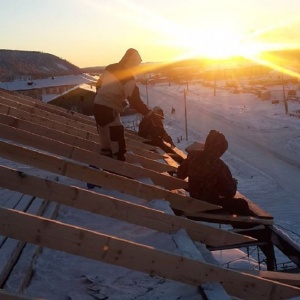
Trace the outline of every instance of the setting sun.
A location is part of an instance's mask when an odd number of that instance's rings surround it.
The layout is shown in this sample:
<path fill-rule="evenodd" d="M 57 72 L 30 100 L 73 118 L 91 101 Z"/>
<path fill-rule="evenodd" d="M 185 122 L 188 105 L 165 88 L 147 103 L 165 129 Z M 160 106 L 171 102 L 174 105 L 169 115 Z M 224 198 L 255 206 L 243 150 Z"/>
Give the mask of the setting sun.
<path fill-rule="evenodd" d="M 193 57 L 203 57 L 215 59 L 220 59 L 229 58 L 233 56 L 250 56 L 259 53 L 261 46 L 256 43 L 251 41 L 251 39 L 234 29 L 223 25 L 215 28 L 212 28 L 199 31 L 189 31 L 176 38 L 176 42 L 173 43 L 173 46 L 181 48 L 186 52 L 186 56 Z"/>

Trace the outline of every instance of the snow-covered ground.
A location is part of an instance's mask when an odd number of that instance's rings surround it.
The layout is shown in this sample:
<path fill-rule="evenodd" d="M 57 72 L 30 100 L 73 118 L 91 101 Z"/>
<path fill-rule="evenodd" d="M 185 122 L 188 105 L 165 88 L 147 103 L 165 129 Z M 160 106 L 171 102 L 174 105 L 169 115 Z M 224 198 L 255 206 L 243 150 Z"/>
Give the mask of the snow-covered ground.
<path fill-rule="evenodd" d="M 196 84 L 189 84 L 186 101 L 187 113 L 187 135 L 185 125 L 184 102 L 184 85 L 164 85 L 148 86 L 148 100 L 145 87 L 141 85 L 140 90 L 144 100 L 151 106 L 160 105 L 165 111 L 165 126 L 178 148 L 183 150 L 190 144 L 196 141 L 204 141 L 209 130 L 214 129 L 222 131 L 229 141 L 229 149 L 222 158 L 228 164 L 233 174 L 238 180 L 238 190 L 274 216 L 275 224 L 292 237 L 294 241 L 300 244 L 299 196 L 300 184 L 300 119 L 286 114 L 282 100 L 277 104 L 270 103 L 273 98 L 282 99 L 282 87 L 272 87 L 272 96 L 271 100 L 262 101 L 255 95 L 249 93 L 234 94 L 229 90 L 217 89 L 215 96 L 213 89 Z M 197 300 L 202 299 L 197 288 L 176 282 L 113 266 L 45 248 L 36 263 L 34 275 L 25 293 L 33 296 L 56 300 L 65 299 L 80 300 L 105 299 L 116 300 L 137 299 L 141 300 L 156 299 L 161 300 L 166 299 Z M 240 250 L 215 251 L 212 257 L 204 248 L 200 253 L 184 232 L 178 232 L 170 235 L 68 207 L 62 205 L 57 220 L 98 231 L 174 253 L 201 260 L 204 252 L 208 261 L 213 262 L 215 258 L 219 263 L 232 268 L 258 268 L 257 253 L 254 249 L 249 256 Z M 170 212 L 170 208 L 165 202 L 156 200 L 148 203 L 143 199 L 127 196 L 111 190 L 97 188 L 93 191 L 104 193 L 111 196 Z M 60 176 L 59 181 L 85 188 L 85 183 Z M 36 172 L 30 168 L 6 161 L 1 158 L 1 162 L 32 173 Z M 132 126 L 139 116 L 128 116 L 124 118 L 124 125 Z M 290 113 L 300 109 L 300 102 L 288 102 Z M 279 255 L 280 263 L 285 263 L 288 259 Z M 217 300 L 227 298 L 221 291 Z M 2 201 L 6 196 L 4 191 L 0 189 Z M 218 295 L 218 287 L 209 287 Z M 171 113 L 173 107 L 176 113 Z M 264 263 L 260 267 L 265 268 Z"/>
<path fill-rule="evenodd" d="M 289 113 L 300 112 L 300 101 L 288 101 L 288 114 L 286 112 L 283 100 L 283 86 L 272 86 L 267 89 L 271 91 L 271 100 L 262 100 L 252 93 L 244 93 L 234 94 L 232 90 L 224 89 L 225 84 L 218 81 L 216 93 L 212 87 L 204 87 L 198 83 L 186 85 L 160 85 L 148 87 L 148 102 L 150 106 L 160 105 L 164 110 L 166 115 L 165 126 L 174 139 L 177 147 L 183 150 L 194 141 L 204 141 L 209 131 L 213 128 L 224 133 L 229 142 L 229 148 L 222 158 L 229 166 L 233 174 L 238 180 L 238 190 L 254 202 L 274 216 L 275 224 L 291 236 L 294 241 L 300 244 L 300 220 L 299 216 L 300 184 L 300 117 L 290 116 Z M 286 95 L 288 89 L 298 90 L 298 85 L 285 86 Z M 142 87 L 140 89 L 144 99 L 147 99 L 146 89 Z M 185 118 L 184 89 L 186 93 L 186 104 L 187 118 Z M 279 257 L 278 264 L 286 262 L 286 257 Z M 279 100 L 278 104 L 272 104 L 273 100 Z M 176 109 L 175 113 L 171 114 L 172 108 Z M 224 261 L 224 250 L 221 255 Z"/>

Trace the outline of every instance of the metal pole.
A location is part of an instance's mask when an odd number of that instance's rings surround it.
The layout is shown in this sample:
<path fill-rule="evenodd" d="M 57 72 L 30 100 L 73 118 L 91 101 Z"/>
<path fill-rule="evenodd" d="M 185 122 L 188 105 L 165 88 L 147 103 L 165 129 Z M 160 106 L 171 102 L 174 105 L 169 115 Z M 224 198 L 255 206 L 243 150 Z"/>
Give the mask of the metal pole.
<path fill-rule="evenodd" d="M 146 79 L 146 95 L 147 103 L 147 107 L 149 105 L 148 92 L 148 79 Z"/>
<path fill-rule="evenodd" d="M 285 86 L 283 76 L 283 72 L 282 74 L 282 80 L 283 94 L 283 99 L 285 108 L 285 112 L 287 115 L 288 111 L 288 107 L 287 100 L 285 94 Z"/>
<path fill-rule="evenodd" d="M 186 99 L 186 91 L 184 88 L 184 101 L 185 117 L 185 127 L 186 137 L 186 141 L 188 141 L 188 137 L 187 122 L 187 114 Z"/>

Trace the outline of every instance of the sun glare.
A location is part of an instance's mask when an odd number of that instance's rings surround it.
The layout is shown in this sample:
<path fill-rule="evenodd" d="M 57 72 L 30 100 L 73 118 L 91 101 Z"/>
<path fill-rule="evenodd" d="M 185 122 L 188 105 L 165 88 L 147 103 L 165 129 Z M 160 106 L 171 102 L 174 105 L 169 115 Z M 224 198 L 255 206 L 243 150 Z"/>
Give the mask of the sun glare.
<path fill-rule="evenodd" d="M 179 47 L 186 49 L 187 55 L 195 57 L 203 57 L 215 59 L 222 59 L 229 58 L 235 56 L 246 56 L 253 55 L 259 52 L 259 48 L 257 44 L 253 44 L 249 41 L 243 36 L 235 30 L 231 28 L 223 28 L 225 26 L 214 29 L 205 30 L 205 32 L 192 32 L 188 34 L 183 35 L 176 43 Z"/>

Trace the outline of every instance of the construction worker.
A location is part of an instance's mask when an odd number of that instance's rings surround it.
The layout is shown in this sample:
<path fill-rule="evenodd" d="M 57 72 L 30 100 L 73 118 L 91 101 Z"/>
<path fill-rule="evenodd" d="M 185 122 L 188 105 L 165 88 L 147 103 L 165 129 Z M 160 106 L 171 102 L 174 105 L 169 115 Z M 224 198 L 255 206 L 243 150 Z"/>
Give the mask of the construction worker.
<path fill-rule="evenodd" d="M 168 142 L 171 146 L 175 146 L 172 139 L 168 134 L 164 128 L 163 122 L 164 118 L 164 113 L 161 107 L 157 106 L 156 105 L 153 109 L 154 117 L 153 115 L 149 117 L 148 116 L 144 116 L 139 125 L 139 128 L 138 135 L 145 138 L 149 140 L 149 144 L 151 144 L 157 146 L 161 148 L 166 152 L 170 152 L 169 151 L 168 145 L 167 147 L 164 142 Z"/>
<path fill-rule="evenodd" d="M 150 117 L 153 113 L 142 100 L 133 74 L 136 67 L 140 64 L 142 60 L 137 50 L 130 48 L 118 63 L 112 64 L 106 67 L 101 78 L 101 86 L 97 91 L 94 101 L 94 114 L 97 125 L 97 129 L 100 137 L 101 149 L 101 154 L 123 161 L 125 161 L 126 146 L 124 132 L 124 127 L 121 121 L 120 114 L 123 111 L 127 104 L 127 99 L 129 103 L 135 110 L 143 115 Z"/>

